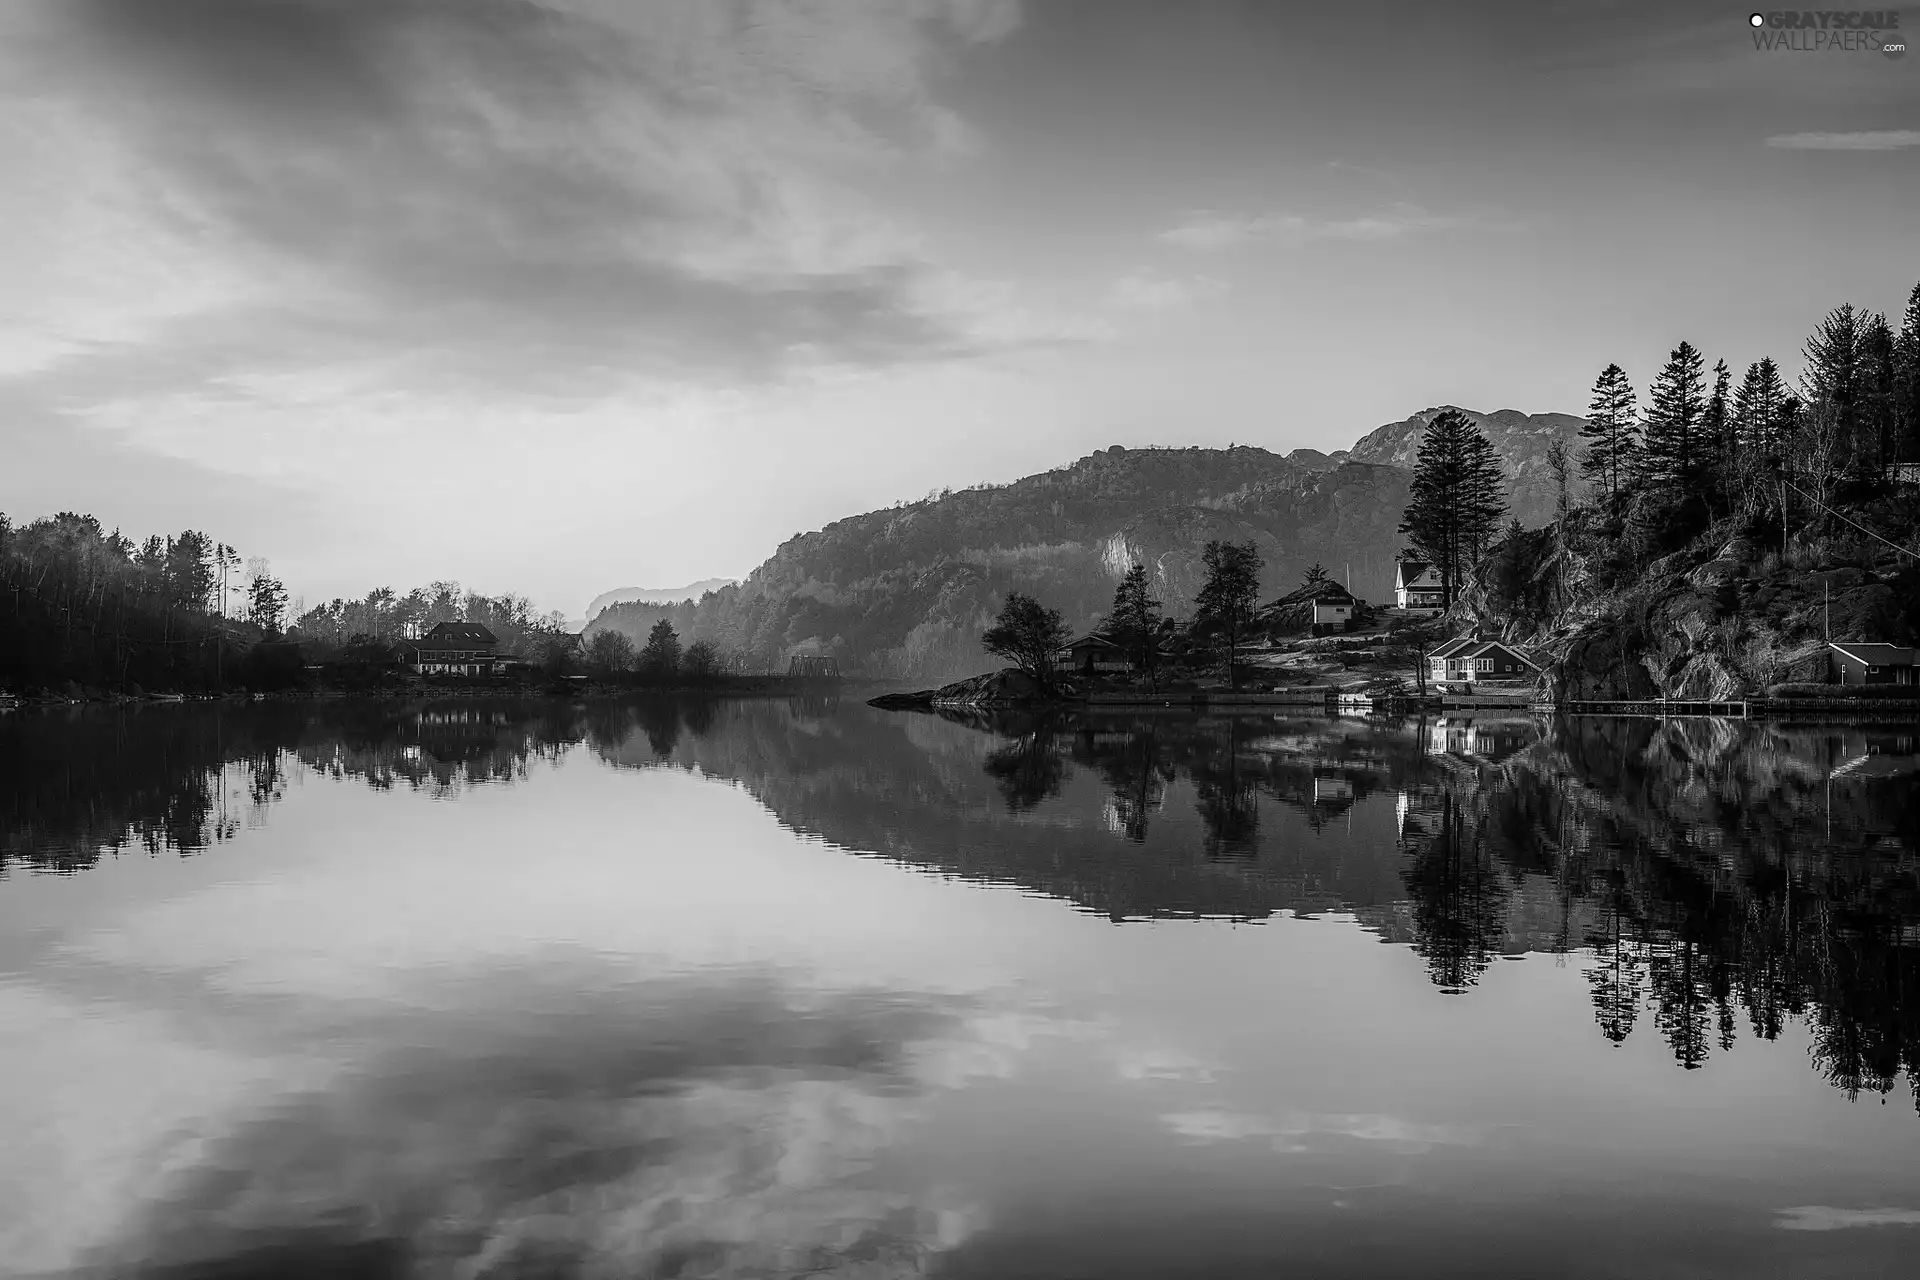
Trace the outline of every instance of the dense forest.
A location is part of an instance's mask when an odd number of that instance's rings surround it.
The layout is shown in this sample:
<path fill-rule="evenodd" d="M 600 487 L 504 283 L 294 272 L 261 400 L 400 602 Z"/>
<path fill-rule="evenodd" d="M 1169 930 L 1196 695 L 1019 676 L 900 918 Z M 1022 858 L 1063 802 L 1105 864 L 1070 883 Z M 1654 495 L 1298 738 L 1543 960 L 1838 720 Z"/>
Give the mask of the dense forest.
<path fill-rule="evenodd" d="M 136 542 L 90 515 L 64 512 L 17 526 L 0 513 L 0 690 L 208 691 L 236 687 L 274 687 L 287 681 L 287 665 L 301 660 L 283 641 L 296 641 L 309 660 L 358 644 L 379 645 L 449 620 L 477 621 L 491 628 L 506 652 L 535 653 L 563 629 L 560 614 L 538 615 L 524 595 L 486 596 L 444 580 L 403 593 L 381 587 L 354 601 L 336 599 L 289 616 L 287 591 L 262 558 L 242 559 L 235 549 L 195 529 Z"/>

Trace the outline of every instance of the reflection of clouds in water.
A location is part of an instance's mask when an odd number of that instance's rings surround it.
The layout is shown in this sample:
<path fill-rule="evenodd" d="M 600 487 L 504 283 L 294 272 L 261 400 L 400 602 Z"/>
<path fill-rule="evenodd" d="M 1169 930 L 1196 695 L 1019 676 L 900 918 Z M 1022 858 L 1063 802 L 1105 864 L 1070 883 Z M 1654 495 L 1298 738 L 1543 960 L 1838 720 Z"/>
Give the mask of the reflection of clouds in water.
<path fill-rule="evenodd" d="M 1183 1083 L 1210 1084 L 1217 1080 L 1218 1069 L 1183 1052 L 1171 1049 L 1136 1049 L 1121 1049 L 1115 1060 L 1115 1068 L 1121 1079 L 1132 1081 L 1171 1081 Z"/>
<path fill-rule="evenodd" d="M 1774 1226 L 1781 1229 L 1804 1231 L 1827 1231 L 1854 1228 L 1892 1226 L 1920 1226 L 1920 1209 L 1884 1208 L 1849 1209 L 1816 1205 L 1778 1209 Z"/>
<path fill-rule="evenodd" d="M 239 1274 L 279 1274 L 299 1266 L 406 1274 L 581 1276 L 807 1274 L 869 1277 L 914 1275 L 982 1226 L 978 1206 L 896 1167 L 876 1168 L 929 1105 L 920 1065 L 940 1066 L 940 1045 L 966 1043 L 962 1014 L 892 997 L 813 998 L 799 1008 L 768 987 L 592 996 L 520 1021 L 484 1015 L 418 1031 L 412 1048 L 391 1049 L 347 1070 L 326 1088 L 301 1091 L 176 1154 L 174 1177 L 91 1260 L 111 1273 L 253 1258 Z M 529 993 L 504 982 L 500 1010 L 521 1004 Z"/>
<path fill-rule="evenodd" d="M 77 1248 L 182 1161 L 193 1161 L 206 1140 L 199 1128 L 181 1120 L 233 1107 L 272 1084 L 265 1065 L 173 1039 L 165 1017 L 73 1004 L 20 983 L 0 984 L 0 1055 L 6 1087 L 0 1093 L 0 1205 L 0 1274 L 50 1272 L 69 1266 Z"/>
<path fill-rule="evenodd" d="M 1383 1114 L 1290 1113 L 1272 1116 L 1214 1110 L 1204 1110 L 1163 1115 L 1162 1122 L 1178 1135 L 1197 1141 L 1238 1141 L 1268 1137 L 1277 1151 L 1299 1153 L 1329 1149 L 1340 1140 L 1366 1142 L 1400 1154 L 1417 1154 L 1439 1146 L 1477 1145 L 1484 1140 L 1484 1131 L 1474 1127 L 1427 1124 Z"/>

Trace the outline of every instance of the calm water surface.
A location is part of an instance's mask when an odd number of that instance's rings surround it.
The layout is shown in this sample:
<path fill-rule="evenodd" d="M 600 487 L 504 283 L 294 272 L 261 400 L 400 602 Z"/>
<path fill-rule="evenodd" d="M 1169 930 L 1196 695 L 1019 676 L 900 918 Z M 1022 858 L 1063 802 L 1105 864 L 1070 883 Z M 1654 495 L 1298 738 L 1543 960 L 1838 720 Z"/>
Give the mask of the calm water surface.
<path fill-rule="evenodd" d="M 201 1277 L 1911 1276 L 1920 1272 L 1920 748 L 1916 730 L 1639 721 L 1370 722 L 1317 717 L 1142 715 L 967 722 L 824 701 L 562 706 L 461 701 L 0 716 L 0 1270 L 14 1275 Z"/>

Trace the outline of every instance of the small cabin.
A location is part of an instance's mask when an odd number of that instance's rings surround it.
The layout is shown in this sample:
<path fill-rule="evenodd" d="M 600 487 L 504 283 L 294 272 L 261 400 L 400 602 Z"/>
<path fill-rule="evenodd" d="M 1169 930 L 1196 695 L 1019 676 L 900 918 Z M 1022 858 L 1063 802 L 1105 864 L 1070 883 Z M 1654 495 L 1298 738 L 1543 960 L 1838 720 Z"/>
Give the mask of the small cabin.
<path fill-rule="evenodd" d="M 1342 629 L 1354 616 L 1361 602 L 1339 583 L 1326 581 L 1309 588 L 1312 607 L 1312 625 L 1316 628 Z"/>
<path fill-rule="evenodd" d="M 1878 642 L 1829 642 L 1829 672 L 1832 682 L 1847 686 L 1912 686 L 1915 682 L 1916 649 Z"/>
<path fill-rule="evenodd" d="M 1090 632 L 1068 643 L 1056 655 L 1056 665 L 1063 671 L 1085 675 L 1130 673 L 1134 666 L 1131 656 L 1121 644 L 1103 633 Z"/>
<path fill-rule="evenodd" d="M 1446 642 L 1429 654 L 1430 678 L 1436 683 L 1472 683 L 1478 680 L 1504 680 L 1521 679 L 1537 674 L 1540 669 L 1537 663 L 1501 641 L 1465 635 Z"/>
<path fill-rule="evenodd" d="M 1444 584 L 1436 567 L 1427 562 L 1403 558 L 1396 560 L 1395 583 L 1395 606 L 1404 611 L 1427 615 L 1436 614 L 1445 608 Z"/>

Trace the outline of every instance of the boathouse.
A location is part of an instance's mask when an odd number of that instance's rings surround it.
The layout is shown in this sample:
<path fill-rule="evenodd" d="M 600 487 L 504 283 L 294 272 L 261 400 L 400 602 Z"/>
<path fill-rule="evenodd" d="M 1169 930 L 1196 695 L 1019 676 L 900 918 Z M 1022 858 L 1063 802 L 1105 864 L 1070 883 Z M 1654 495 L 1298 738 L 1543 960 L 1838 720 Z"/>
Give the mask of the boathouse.
<path fill-rule="evenodd" d="M 1878 642 L 1836 642 L 1829 642 L 1829 675 L 1834 683 L 1851 686 L 1889 685 L 1910 686 L 1915 683 L 1916 649 Z"/>

